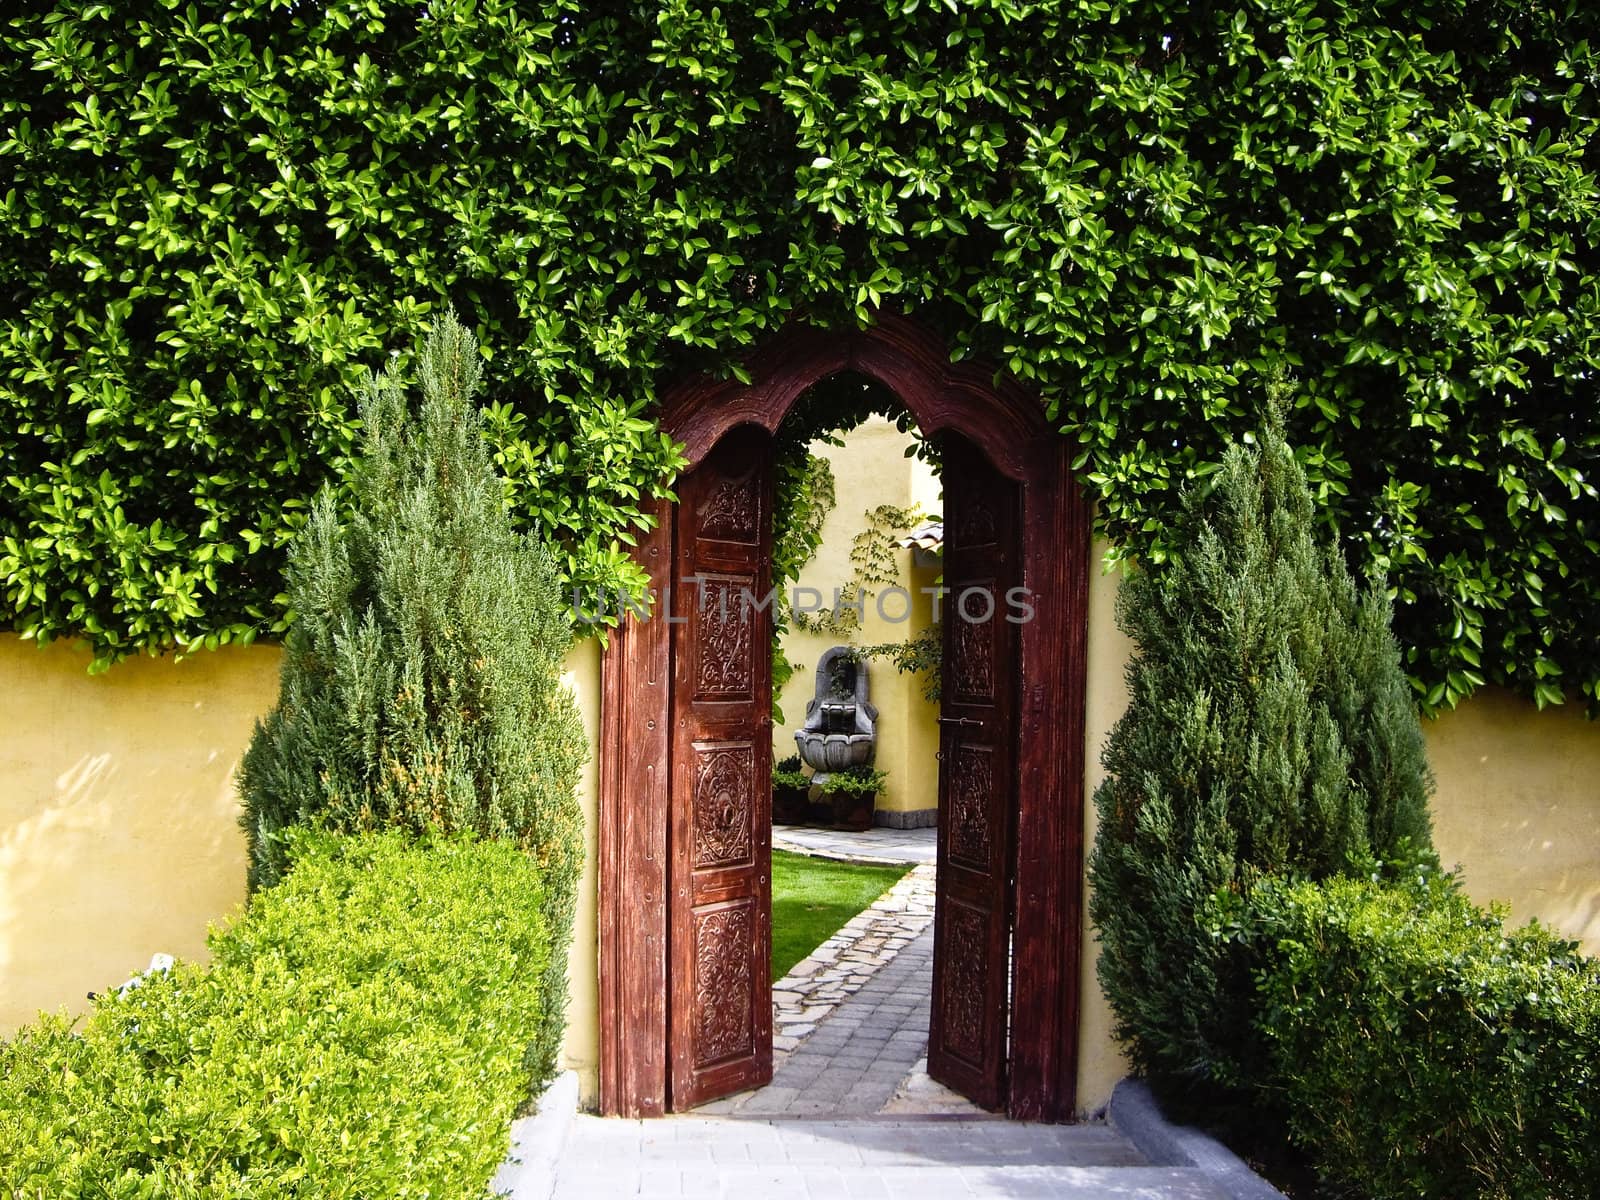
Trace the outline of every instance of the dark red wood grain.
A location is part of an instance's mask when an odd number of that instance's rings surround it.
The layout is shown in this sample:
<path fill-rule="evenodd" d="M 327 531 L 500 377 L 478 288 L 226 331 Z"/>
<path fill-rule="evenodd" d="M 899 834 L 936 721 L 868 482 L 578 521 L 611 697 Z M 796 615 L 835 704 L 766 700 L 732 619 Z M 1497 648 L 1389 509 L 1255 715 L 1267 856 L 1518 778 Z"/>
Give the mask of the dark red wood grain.
<path fill-rule="evenodd" d="M 667 903 L 668 717 L 670 698 L 670 645 L 665 621 L 629 618 L 611 635 L 603 657 L 599 762 L 599 846 L 600 1106 L 603 1114 L 630 1117 L 662 1115 L 666 1110 Z M 656 503 L 657 527 L 639 540 L 635 553 L 654 579 L 666 580 L 670 561 L 670 507 Z"/>
<path fill-rule="evenodd" d="M 762 1086 L 772 1078 L 771 937 L 771 609 L 754 601 L 767 595 L 771 556 L 772 443 L 766 431 L 746 425 L 730 431 L 682 481 L 674 520 L 673 669 L 669 835 L 669 998 L 668 1007 L 670 1104 L 677 1111 L 735 1092 Z"/>
<path fill-rule="evenodd" d="M 973 444 L 957 434 L 943 436 L 944 556 L 943 637 L 934 969 L 928 1053 L 928 1074 L 985 1108 L 1002 1108 L 1007 1098 L 1008 1006 L 1018 731 L 1015 716 L 1019 666 L 1019 623 L 1024 611 L 1008 602 L 1022 582 L 1018 484 L 1000 475 Z"/>
<path fill-rule="evenodd" d="M 916 322 L 885 314 L 869 329 L 839 331 L 796 325 L 773 338 L 747 361 L 748 383 L 695 376 L 663 395 L 662 426 L 685 445 L 691 465 L 702 463 L 727 433 L 744 424 L 773 432 L 803 393 L 828 375 L 855 370 L 894 391 L 927 436 L 953 431 L 970 441 L 996 471 L 1019 485 L 1020 577 L 1036 598 L 1036 619 L 1019 627 L 1016 661 L 1015 858 L 1012 891 L 1012 985 L 1005 1107 L 1014 1117 L 1070 1121 L 1075 1109 L 1083 893 L 1084 715 L 1089 510 L 1069 472 L 1070 448 L 1050 426 L 1036 397 L 984 364 L 949 362 L 948 346 Z M 669 906 L 665 901 L 669 822 L 685 802 L 668 784 L 674 648 L 665 622 L 632 622 L 608 644 L 603 671 L 600 820 L 601 1107 L 608 1114 L 653 1115 L 669 1103 L 669 1054 L 679 1052 L 668 1026 Z M 641 541 L 636 554 L 657 581 L 670 579 L 671 539 L 659 529 Z"/>

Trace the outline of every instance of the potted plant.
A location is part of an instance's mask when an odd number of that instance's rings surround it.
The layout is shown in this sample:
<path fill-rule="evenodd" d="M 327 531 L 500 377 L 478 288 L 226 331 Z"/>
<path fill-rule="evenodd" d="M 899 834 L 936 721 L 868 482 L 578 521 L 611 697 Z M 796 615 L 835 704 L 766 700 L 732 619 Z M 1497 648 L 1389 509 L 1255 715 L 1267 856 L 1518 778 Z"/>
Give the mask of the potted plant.
<path fill-rule="evenodd" d="M 772 821 L 776 824 L 796 825 L 804 823 L 808 814 L 808 797 L 811 779 L 802 771 L 801 761 L 798 755 L 792 755 L 776 763 L 772 776 L 773 799 L 772 806 Z"/>
<path fill-rule="evenodd" d="M 885 773 L 866 764 L 858 764 L 828 775 L 822 786 L 824 798 L 832 804 L 833 825 L 837 828 L 850 831 L 864 831 L 872 827 L 876 796 L 886 779 Z"/>

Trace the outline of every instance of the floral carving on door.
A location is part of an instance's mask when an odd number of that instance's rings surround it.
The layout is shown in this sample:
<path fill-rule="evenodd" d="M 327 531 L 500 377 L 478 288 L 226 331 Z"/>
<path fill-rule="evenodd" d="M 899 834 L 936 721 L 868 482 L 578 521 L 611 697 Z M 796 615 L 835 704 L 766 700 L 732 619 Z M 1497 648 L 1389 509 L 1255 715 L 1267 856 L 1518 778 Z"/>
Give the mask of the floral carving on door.
<path fill-rule="evenodd" d="M 947 900 L 952 909 L 946 923 L 947 945 L 945 949 L 951 967 L 942 974 L 942 1005 L 944 1020 L 944 1049 L 971 1062 L 982 1061 L 984 1046 L 984 999 L 987 986 L 986 965 L 987 918 L 984 914 Z"/>
<path fill-rule="evenodd" d="M 694 798 L 695 861 L 697 867 L 721 866 L 749 862 L 752 848 L 750 802 L 753 791 L 754 752 L 750 746 L 701 750 L 701 761 Z"/>
<path fill-rule="evenodd" d="M 1005 598 L 1018 583 L 1018 492 L 970 442 L 953 437 L 945 440 L 945 502 L 957 535 L 945 546 L 945 585 L 951 590 L 945 617 L 946 678 L 940 720 L 942 753 L 933 1003 L 928 1058 L 930 1076 L 988 1108 L 1006 1102 L 1009 1049 L 1012 874 L 1016 851 L 1013 841 L 1018 626 L 1006 620 Z"/>
<path fill-rule="evenodd" d="M 963 697 L 986 698 L 992 695 L 994 690 L 994 672 L 992 648 L 992 632 L 990 622 L 968 621 L 959 612 L 947 615 L 946 620 L 954 622 L 955 636 L 955 657 L 952 665 L 956 692 Z"/>
<path fill-rule="evenodd" d="M 693 1052 L 695 1066 L 701 1068 L 752 1053 L 751 960 L 748 950 L 752 937 L 751 914 L 748 904 L 697 913 L 695 928 L 695 972 L 696 1018 Z"/>
<path fill-rule="evenodd" d="M 700 511 L 700 536 L 712 539 L 752 543 L 758 538 L 760 517 L 760 496 L 757 479 L 753 473 L 740 478 L 720 480 L 711 490 Z"/>
<path fill-rule="evenodd" d="M 953 858 L 982 870 L 989 865 L 992 848 L 990 808 L 994 787 L 991 751 L 983 747 L 958 744 L 951 765 L 949 854 Z"/>
<path fill-rule="evenodd" d="M 979 499 L 955 509 L 951 526 L 951 542 L 962 548 L 972 548 L 994 544 L 997 535 L 995 514 L 991 507 Z"/>
<path fill-rule="evenodd" d="M 771 1078 L 770 935 L 770 702 L 771 610 L 752 602 L 765 588 L 772 543 L 765 516 L 770 510 L 771 441 L 763 431 L 748 429 L 729 434 L 700 467 L 680 481 L 681 504 L 673 520 L 674 554 L 671 582 L 675 596 L 694 597 L 674 612 L 670 731 L 671 824 L 668 830 L 670 921 L 667 1021 L 671 1033 L 670 1106 L 680 1109 L 763 1084 Z"/>
<path fill-rule="evenodd" d="M 698 657 L 698 691 L 703 698 L 748 698 L 752 693 L 750 624 L 752 612 L 753 579 L 749 577 L 707 577 L 701 579 L 699 600 L 700 642 L 696 649 Z"/>

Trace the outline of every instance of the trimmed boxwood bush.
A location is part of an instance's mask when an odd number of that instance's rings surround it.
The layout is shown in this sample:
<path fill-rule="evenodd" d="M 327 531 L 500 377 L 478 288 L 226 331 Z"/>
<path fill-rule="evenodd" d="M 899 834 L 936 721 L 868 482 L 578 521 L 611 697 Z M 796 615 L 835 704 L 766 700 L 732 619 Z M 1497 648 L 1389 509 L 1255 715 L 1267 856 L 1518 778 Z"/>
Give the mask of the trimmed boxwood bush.
<path fill-rule="evenodd" d="M 0 1046 L 0 1174 L 9 1195 L 63 1197 L 469 1197 L 481 1195 L 507 1150 L 509 1121 L 538 1085 L 527 1053 L 542 1023 L 540 983 L 550 949 L 540 913 L 541 880 L 530 858 L 511 844 L 452 840 L 410 845 L 398 832 L 349 838 L 320 834 L 297 838 L 294 868 L 281 886 L 256 895 L 246 916 L 212 937 L 210 967 L 184 963 L 125 992 L 102 995 L 79 1032 L 63 1017 L 46 1018 Z"/>
<path fill-rule="evenodd" d="M 1285 1108 L 1291 1134 L 1326 1175 L 1378 1200 L 1403 1197 L 1592 1198 L 1600 1170 L 1600 966 L 1537 924 L 1507 932 L 1501 911 L 1483 911 L 1461 894 L 1451 877 L 1423 871 L 1399 885 L 1344 878 L 1318 883 L 1273 881 L 1254 890 L 1247 920 L 1231 927 L 1257 958 L 1256 1028 L 1266 1041 L 1271 1077 L 1260 1081 L 1264 1107 Z"/>

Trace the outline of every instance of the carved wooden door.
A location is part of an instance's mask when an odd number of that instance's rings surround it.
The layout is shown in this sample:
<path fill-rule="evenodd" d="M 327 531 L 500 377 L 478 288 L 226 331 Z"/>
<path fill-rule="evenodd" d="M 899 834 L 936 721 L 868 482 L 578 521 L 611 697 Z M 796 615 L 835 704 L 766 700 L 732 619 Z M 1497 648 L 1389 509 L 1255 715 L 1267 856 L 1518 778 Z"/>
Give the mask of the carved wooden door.
<path fill-rule="evenodd" d="M 670 749 L 670 881 L 669 966 L 670 1103 L 677 1110 L 769 1082 L 773 1074 L 770 987 L 771 609 L 767 605 L 771 532 L 771 442 L 765 431 L 745 426 L 732 431 L 681 484 L 675 519 L 672 607 L 674 663 Z"/>
<path fill-rule="evenodd" d="M 997 1108 L 1005 1103 L 1014 813 L 1018 622 L 1025 614 L 1012 590 L 1021 583 L 1017 485 L 998 473 L 970 443 L 954 436 L 945 438 L 943 478 L 945 515 L 942 682 L 934 974 L 928 1058 L 930 1075 L 984 1107 Z"/>

